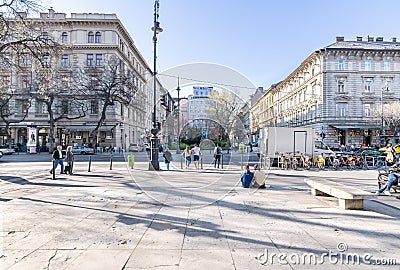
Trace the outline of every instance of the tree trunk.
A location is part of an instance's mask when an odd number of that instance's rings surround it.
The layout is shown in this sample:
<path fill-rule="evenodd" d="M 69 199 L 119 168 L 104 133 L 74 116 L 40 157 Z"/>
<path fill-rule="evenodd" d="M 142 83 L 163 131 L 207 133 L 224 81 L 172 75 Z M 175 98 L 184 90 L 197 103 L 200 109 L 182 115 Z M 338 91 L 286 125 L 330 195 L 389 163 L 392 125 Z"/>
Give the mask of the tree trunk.
<path fill-rule="evenodd" d="M 51 98 L 47 103 L 46 101 L 47 109 L 47 110 L 49 114 L 49 153 L 52 153 L 55 149 L 55 126 L 54 117 L 54 113 L 52 109 L 53 100 Z"/>
<path fill-rule="evenodd" d="M 93 130 L 91 134 L 92 138 L 92 143 L 95 150 L 97 149 L 98 138 L 99 130 L 103 123 L 106 118 L 106 111 L 109 105 L 111 105 L 110 103 L 106 102 L 103 106 L 101 116 L 94 130 Z"/>
<path fill-rule="evenodd" d="M 5 130 L 7 138 L 7 142 L 8 142 L 7 144 L 8 148 L 11 148 L 12 144 L 11 140 L 12 142 L 12 140 L 9 130 L 10 123 L 7 121 L 5 121 Z"/>

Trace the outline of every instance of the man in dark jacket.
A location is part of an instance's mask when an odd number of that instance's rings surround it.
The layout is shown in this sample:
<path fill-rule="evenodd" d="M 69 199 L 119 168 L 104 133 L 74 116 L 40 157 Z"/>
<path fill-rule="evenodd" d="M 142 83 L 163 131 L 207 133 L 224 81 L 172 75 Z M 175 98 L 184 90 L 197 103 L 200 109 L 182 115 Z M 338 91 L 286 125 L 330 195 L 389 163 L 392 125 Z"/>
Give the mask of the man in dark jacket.
<path fill-rule="evenodd" d="M 61 172 L 59 173 L 63 174 L 64 172 L 63 156 L 62 153 L 62 147 L 60 144 L 55 151 L 54 151 L 52 156 L 54 161 L 54 168 L 55 170 L 58 166 L 59 163 L 61 166 Z M 53 173 L 53 169 L 51 169 L 50 171 L 51 175 Z"/>
<path fill-rule="evenodd" d="M 242 174 L 241 179 L 242 187 L 247 188 L 249 188 L 252 182 L 254 176 L 253 172 L 250 171 L 250 169 L 249 165 L 247 165 L 245 166 L 245 170 Z"/>

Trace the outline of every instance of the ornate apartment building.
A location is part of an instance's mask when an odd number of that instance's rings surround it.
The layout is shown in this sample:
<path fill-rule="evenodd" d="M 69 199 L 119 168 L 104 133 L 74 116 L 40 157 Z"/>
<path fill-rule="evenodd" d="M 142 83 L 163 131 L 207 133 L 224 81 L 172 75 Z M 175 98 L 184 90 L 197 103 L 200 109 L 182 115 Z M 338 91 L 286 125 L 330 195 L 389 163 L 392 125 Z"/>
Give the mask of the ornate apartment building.
<path fill-rule="evenodd" d="M 335 43 L 315 51 L 306 59 L 287 77 L 282 81 L 271 86 L 257 102 L 252 106 L 250 119 L 252 132 L 256 132 L 261 128 L 269 126 L 308 127 L 314 128 L 316 137 L 323 138 L 326 143 L 331 146 L 344 145 L 380 145 L 382 119 L 377 113 L 383 104 L 400 100 L 400 45 L 394 37 L 391 41 L 384 41 L 382 37 L 372 38 L 357 37 L 355 41 L 345 41 L 343 37 L 337 37 Z M 385 136 L 395 135 L 385 128 Z"/>
<path fill-rule="evenodd" d="M 128 104 L 117 104 L 108 109 L 105 121 L 101 128 L 97 139 L 99 146 L 106 146 L 111 145 L 127 149 L 130 143 L 143 143 L 149 138 L 152 125 L 153 97 L 153 83 L 152 72 L 145 60 L 134 43 L 133 39 L 115 14 L 79 13 L 72 13 L 69 19 L 65 13 L 56 13 L 50 8 L 48 13 L 41 13 L 39 18 L 26 18 L 30 21 L 38 25 L 41 31 L 60 44 L 65 45 L 59 60 L 61 68 L 70 69 L 80 66 L 85 68 L 93 66 L 103 66 L 106 60 L 112 55 L 117 57 L 122 62 L 123 68 L 131 71 L 134 75 L 134 85 L 136 92 L 132 101 Z M 92 139 L 90 134 L 96 125 L 100 116 L 99 105 L 87 100 L 90 111 L 85 117 L 74 120 L 61 120 L 56 122 L 56 143 L 68 145 L 74 143 L 81 145 L 90 143 Z M 28 140 L 27 127 L 34 126 L 38 145 L 46 145 L 48 141 L 49 130 L 48 115 L 43 104 L 40 100 L 33 100 L 27 118 L 22 122 L 10 125 L 12 143 L 24 145 Z M 13 89 L 23 87 L 24 78 L 33 77 L 28 74 L 19 73 L 7 74 L 2 73 L 3 82 L 8 81 Z M 161 84 L 157 79 L 157 86 L 156 101 L 164 90 Z M 158 102 L 157 107 L 157 121 L 161 121 L 162 113 Z M 0 145 L 8 143 L 4 134 L 0 134 Z M 13 102 L 14 106 L 21 106 L 17 102 Z M 0 128 L 4 126 L 0 119 Z M 151 33 L 149 28 L 149 38 Z"/>

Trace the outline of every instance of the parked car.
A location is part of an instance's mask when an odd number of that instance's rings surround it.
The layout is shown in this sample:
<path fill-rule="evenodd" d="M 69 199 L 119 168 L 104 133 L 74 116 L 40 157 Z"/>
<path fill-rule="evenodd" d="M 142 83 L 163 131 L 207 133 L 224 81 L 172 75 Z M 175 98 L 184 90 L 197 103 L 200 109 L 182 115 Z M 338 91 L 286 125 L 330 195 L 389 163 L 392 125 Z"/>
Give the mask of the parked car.
<path fill-rule="evenodd" d="M 150 151 L 151 149 L 151 147 L 149 143 L 145 143 L 144 142 L 143 147 L 145 150 L 146 151 Z"/>
<path fill-rule="evenodd" d="M 143 151 L 143 149 L 141 145 L 136 143 L 131 143 L 129 147 L 129 151 L 132 152 L 139 152 Z"/>
<path fill-rule="evenodd" d="M 94 154 L 94 150 L 95 149 L 84 146 L 73 146 L 72 149 L 72 153 L 74 154 L 78 154 L 79 156 L 79 154 L 83 155 L 90 154 Z"/>
<path fill-rule="evenodd" d="M 380 156 L 385 154 L 386 153 L 382 153 L 380 150 L 373 148 L 363 148 L 365 149 L 360 149 L 354 152 L 354 155 L 358 155 L 373 156 L 375 157 Z"/>
<path fill-rule="evenodd" d="M 10 155 L 16 152 L 15 151 L 13 148 L 10 148 L 6 146 L 0 146 L 0 153 L 3 155 Z"/>

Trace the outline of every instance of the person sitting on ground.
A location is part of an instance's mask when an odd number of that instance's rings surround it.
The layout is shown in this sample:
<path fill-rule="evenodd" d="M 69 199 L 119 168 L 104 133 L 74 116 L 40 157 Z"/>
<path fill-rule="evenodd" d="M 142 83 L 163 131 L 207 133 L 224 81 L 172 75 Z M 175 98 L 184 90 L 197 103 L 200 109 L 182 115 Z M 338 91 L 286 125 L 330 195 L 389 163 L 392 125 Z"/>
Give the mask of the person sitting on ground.
<path fill-rule="evenodd" d="M 246 165 L 245 168 L 244 172 L 242 173 L 241 178 L 242 187 L 245 188 L 249 188 L 252 182 L 254 176 L 253 172 L 250 171 L 250 169 L 249 165 Z"/>
<path fill-rule="evenodd" d="M 399 175 L 394 173 L 390 173 L 388 176 L 388 180 L 385 186 L 384 184 L 376 193 L 376 195 L 380 195 L 382 192 L 386 195 L 391 196 L 391 194 L 390 190 L 393 185 L 398 185 Z"/>
<path fill-rule="evenodd" d="M 257 164 L 254 165 L 254 168 L 253 175 L 254 173 L 253 182 L 252 186 L 256 188 L 265 188 L 265 173 L 260 170 L 259 169 L 259 165 Z"/>

